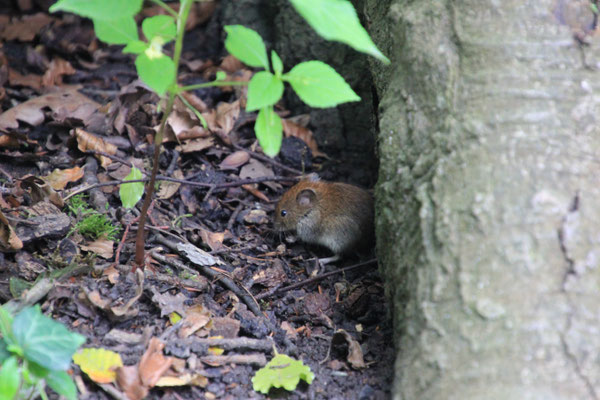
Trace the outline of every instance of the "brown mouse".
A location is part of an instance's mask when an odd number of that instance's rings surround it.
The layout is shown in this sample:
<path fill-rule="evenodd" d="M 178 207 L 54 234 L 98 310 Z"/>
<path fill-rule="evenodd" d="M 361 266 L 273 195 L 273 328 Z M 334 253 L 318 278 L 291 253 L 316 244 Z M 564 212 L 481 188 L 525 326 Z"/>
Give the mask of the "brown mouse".
<path fill-rule="evenodd" d="M 331 250 L 336 256 L 321 260 L 323 264 L 339 259 L 341 255 L 348 254 L 360 249 L 365 249 L 372 244 L 374 211 L 373 198 L 368 192 L 358 187 L 346 183 L 328 182 L 320 181 L 316 174 L 311 174 L 284 193 L 275 210 L 274 223 L 275 229 L 279 231 L 293 231 L 299 239 L 307 243 L 321 245 Z"/>

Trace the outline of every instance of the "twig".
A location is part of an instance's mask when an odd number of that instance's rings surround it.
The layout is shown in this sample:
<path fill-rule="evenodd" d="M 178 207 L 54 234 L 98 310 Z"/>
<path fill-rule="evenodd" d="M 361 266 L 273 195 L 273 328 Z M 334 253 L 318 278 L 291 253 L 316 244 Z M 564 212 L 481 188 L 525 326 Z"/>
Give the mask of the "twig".
<path fill-rule="evenodd" d="M 241 289 L 233 280 L 221 273 L 209 267 L 195 264 L 198 269 L 200 269 L 201 273 L 213 280 L 220 281 L 226 288 L 230 290 L 242 300 L 255 315 L 262 317 L 264 317 L 257 302 L 246 288 Z M 168 247 L 172 250 L 178 252 L 177 245 L 173 243 L 161 236 L 157 236 L 155 241 Z"/>
<path fill-rule="evenodd" d="M 328 277 L 351 270 L 357 268 L 376 263 L 378 259 L 374 258 L 369 260 L 327 273 L 322 274 L 285 287 L 280 288 L 274 292 L 278 294 L 286 292 L 307 285 L 320 281 Z M 266 293 L 260 294 L 254 297 L 258 300 L 260 300 L 273 294 L 268 292 Z"/>
<path fill-rule="evenodd" d="M 226 229 L 230 231 L 232 230 L 234 224 L 236 219 L 243 207 L 243 204 L 240 202 L 235 209 L 231 215 L 228 221 Z"/>
<path fill-rule="evenodd" d="M 240 186 L 248 184 L 268 182 L 289 181 L 297 180 L 297 178 L 291 177 L 271 176 L 273 177 L 262 177 L 251 179 L 239 180 L 231 182 L 227 182 L 218 184 L 212 184 L 200 182 L 195 182 L 187 180 L 174 178 L 158 175 L 156 178 L 157 181 L 165 181 L 178 183 L 191 186 L 208 188 L 213 190 Z M 144 179 L 127 180 L 123 180 L 93 184 L 76 190 L 63 198 L 65 201 L 78 194 L 100 187 L 111 186 L 129 183 L 142 182 L 148 182 L 149 178 L 142 178 Z"/>
<path fill-rule="evenodd" d="M 266 162 L 278 167 L 286 171 L 294 174 L 300 176 L 304 174 L 303 172 L 290 167 L 284 165 L 268 157 L 252 151 L 235 144 L 233 146 L 236 150 L 240 150 L 248 152 L 252 157 L 264 162 Z"/>

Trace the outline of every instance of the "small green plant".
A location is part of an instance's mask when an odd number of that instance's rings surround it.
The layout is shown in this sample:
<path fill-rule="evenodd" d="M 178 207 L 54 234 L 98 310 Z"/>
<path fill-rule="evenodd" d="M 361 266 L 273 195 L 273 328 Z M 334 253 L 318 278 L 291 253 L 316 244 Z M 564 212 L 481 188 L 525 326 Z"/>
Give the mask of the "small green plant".
<path fill-rule="evenodd" d="M 76 223 L 75 228 L 80 234 L 94 240 L 101 238 L 105 238 L 109 240 L 116 240 L 119 229 L 113 225 L 106 215 L 98 213 L 94 213 L 85 217 L 80 221 Z"/>
<path fill-rule="evenodd" d="M 70 400 L 77 400 L 77 391 L 72 379 L 67 372 L 71 364 L 71 357 L 75 352 L 87 339 L 83 336 L 69 331 L 65 326 L 42 314 L 39 305 L 25 309 L 13 317 L 4 308 L 0 307 L 0 332 L 2 336 L 0 340 L 0 399 L 31 399 L 41 397 L 47 400 L 46 385 L 59 394 Z"/>
<path fill-rule="evenodd" d="M 309 61 L 298 64 L 285 74 L 281 58 L 273 51 L 269 60 L 263 40 L 255 31 L 238 25 L 224 27 L 228 34 L 225 46 L 232 54 L 250 66 L 265 69 L 256 73 L 249 83 L 223 81 L 223 74 L 217 74 L 215 81 L 187 86 L 178 85 L 177 76 L 183 44 L 186 23 L 193 0 L 181 0 L 178 12 L 161 0 L 152 0 L 170 15 L 159 15 L 143 19 L 141 26 L 145 40 L 139 38 L 137 23 L 134 18 L 141 10 L 143 0 L 59 0 L 49 8 L 51 12 L 62 11 L 70 12 L 92 19 L 97 37 L 106 43 L 125 45 L 123 52 L 136 55 L 135 64 L 139 77 L 160 96 L 166 96 L 166 103 L 161 122 L 154 139 L 155 144 L 152 173 L 145 189 L 146 195 L 142 207 L 137 231 L 135 260 L 137 265 L 143 267 L 144 257 L 144 227 L 155 184 L 161 145 L 163 141 L 165 125 L 177 97 L 192 110 L 205 128 L 207 124 L 200 112 L 192 107 L 182 94 L 183 92 L 212 86 L 249 85 L 246 111 L 258 111 L 255 126 L 256 136 L 265 154 L 273 157 L 280 151 L 283 130 L 282 121 L 272 108 L 282 96 L 286 81 L 304 102 L 313 107 L 330 107 L 350 101 L 359 101 L 359 97 L 333 68 L 321 61 Z M 290 0 L 295 8 L 323 38 L 347 43 L 359 51 L 372 55 L 385 62 L 390 62 L 377 48 L 359 22 L 355 9 L 348 0 Z M 163 52 L 163 46 L 175 40 L 172 58 Z"/>
<path fill-rule="evenodd" d="M 300 380 L 304 380 L 310 385 L 315 377 L 308 366 L 304 365 L 302 361 L 294 359 L 284 354 L 277 354 L 265 367 L 259 369 L 252 379 L 253 389 L 264 394 L 268 393 L 271 387 L 280 388 L 282 387 L 289 391 L 295 390 Z"/>
<path fill-rule="evenodd" d="M 82 235 L 94 240 L 98 239 L 103 237 L 110 240 L 115 240 L 117 235 L 119 232 L 119 228 L 115 227 L 106 215 L 100 213 L 88 206 L 84 199 L 84 195 L 78 195 L 73 197 L 67 202 L 67 206 L 71 213 L 79 219 L 70 233 L 71 234 L 76 231 Z"/>

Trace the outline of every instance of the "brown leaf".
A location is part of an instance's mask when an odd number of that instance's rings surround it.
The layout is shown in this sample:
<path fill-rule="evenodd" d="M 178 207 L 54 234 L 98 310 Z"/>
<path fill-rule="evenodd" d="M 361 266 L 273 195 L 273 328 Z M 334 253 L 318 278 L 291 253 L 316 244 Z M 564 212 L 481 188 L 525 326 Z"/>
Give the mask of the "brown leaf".
<path fill-rule="evenodd" d="M 362 350 L 359 343 L 355 340 L 352 337 L 349 333 L 342 329 L 338 329 L 333 336 L 331 345 L 341 345 L 345 342 L 348 347 L 348 351 L 347 360 L 354 369 L 359 369 L 366 368 L 366 364 L 365 364 Z"/>
<path fill-rule="evenodd" d="M 186 316 L 183 321 L 181 328 L 179 329 L 178 336 L 181 338 L 186 338 L 198 331 L 198 330 L 207 326 L 211 319 L 210 312 L 206 310 L 201 306 L 195 306 L 186 310 Z"/>
<path fill-rule="evenodd" d="M 219 164 L 219 168 L 222 170 L 236 169 L 241 166 L 247 163 L 250 159 L 250 155 L 246 151 L 240 150 L 229 155 Z"/>
<path fill-rule="evenodd" d="M 244 220 L 246 223 L 253 224 L 265 224 L 269 222 L 269 220 L 265 211 L 261 209 L 254 209 L 244 216 Z"/>
<path fill-rule="evenodd" d="M 322 157 L 329 158 L 327 155 L 319 150 L 316 140 L 314 139 L 312 131 L 305 127 L 295 122 L 290 119 L 282 119 L 283 130 L 286 137 L 294 136 L 300 139 L 305 142 L 310 149 L 314 157 Z"/>
<path fill-rule="evenodd" d="M 214 143 L 214 137 L 208 137 L 206 138 L 202 138 L 191 140 L 181 145 L 176 147 L 179 152 L 186 153 L 201 151 L 208 148 L 212 147 Z"/>
<path fill-rule="evenodd" d="M 83 168 L 76 166 L 77 167 L 62 170 L 56 169 L 50 174 L 44 177 L 44 178 L 51 186 L 54 190 L 63 190 L 68 183 L 75 182 L 82 178 L 84 174 Z"/>
<path fill-rule="evenodd" d="M 242 188 L 246 190 L 253 195 L 263 201 L 268 203 L 270 200 L 266 195 L 259 190 L 257 189 L 256 185 L 246 184 L 241 186 L 243 187 Z"/>
<path fill-rule="evenodd" d="M 234 127 L 237 119 L 240 113 L 240 106 L 239 99 L 231 103 L 222 102 L 218 104 L 214 120 L 214 125 L 211 129 L 222 139 L 225 144 L 231 144 L 231 141 L 228 135 Z"/>
<path fill-rule="evenodd" d="M 48 69 L 45 73 L 42 79 L 42 83 L 44 87 L 53 86 L 58 86 L 63 84 L 62 79 L 63 75 L 71 75 L 76 73 L 76 71 L 69 62 L 62 59 L 56 56 L 51 62 Z"/>
<path fill-rule="evenodd" d="M 62 198 L 52 187 L 48 182 L 41 178 L 29 175 L 23 178 L 21 182 L 21 187 L 26 190 L 28 190 L 31 195 L 34 204 L 38 203 L 45 200 L 49 200 L 53 204 L 60 208 L 64 207 L 64 202 Z"/>
<path fill-rule="evenodd" d="M 287 281 L 287 275 L 284 270 L 281 260 L 275 259 L 272 264 L 272 266 L 265 269 L 258 270 L 258 272 L 253 275 L 253 282 L 270 288 L 283 284 Z"/>
<path fill-rule="evenodd" d="M 0 39 L 4 39 L 4 41 L 20 40 L 18 41 L 28 42 L 32 41 L 42 28 L 54 21 L 54 18 L 45 13 L 38 13 L 33 15 L 28 15 L 18 18 L 14 18 L 10 23 L 6 24 L 4 23 L 0 24 Z"/>
<path fill-rule="evenodd" d="M 82 245 L 81 248 L 82 250 L 92 252 L 105 259 L 109 259 L 112 258 L 113 254 L 114 241 L 103 238 L 94 241 L 86 245 Z"/>
<path fill-rule="evenodd" d="M 175 195 L 180 188 L 181 184 L 177 182 L 165 181 L 161 181 L 159 184 L 159 189 L 156 194 L 157 198 L 165 200 L 170 198 Z M 183 175 L 182 170 L 178 169 L 173 172 L 173 178 L 179 179 L 183 179 Z"/>
<path fill-rule="evenodd" d="M 221 69 L 226 72 L 230 74 L 232 74 L 244 68 L 243 64 L 234 56 L 230 54 L 223 59 L 223 60 L 220 65 Z"/>
<path fill-rule="evenodd" d="M 8 81 L 11 86 L 24 86 L 32 88 L 38 90 L 40 90 L 42 86 L 42 75 L 31 74 L 23 75 L 17 71 L 9 67 L 8 72 Z"/>
<path fill-rule="evenodd" d="M 20 238 L 16 234 L 14 230 L 7 219 L 4 214 L 0 210 L 0 251 L 5 252 L 10 252 L 17 251 L 23 248 L 23 244 Z"/>
<path fill-rule="evenodd" d="M 127 366 L 121 367 L 116 370 L 117 374 L 117 382 L 122 391 L 124 392 L 129 400 L 141 400 L 146 397 L 149 391 L 149 388 L 144 386 L 141 381 L 138 371 L 138 367 L 135 365 Z"/>
<path fill-rule="evenodd" d="M 116 146 L 105 141 L 101 138 L 80 128 L 76 128 L 74 131 L 74 135 L 77 139 L 78 147 L 80 151 L 85 152 L 89 150 L 99 151 L 107 153 L 112 155 L 116 154 L 117 148 Z M 102 156 L 97 156 L 100 160 L 101 164 L 105 169 L 112 162 L 109 158 Z"/>
<path fill-rule="evenodd" d="M 241 170 L 239 175 L 241 179 L 254 179 L 262 177 L 270 177 L 274 176 L 273 170 L 269 167 L 259 161 L 255 159 L 251 159 L 248 163 L 243 166 Z M 281 184 L 275 182 L 263 182 L 264 185 L 277 192 L 282 190 Z"/>
<path fill-rule="evenodd" d="M 223 239 L 232 237 L 230 231 L 220 232 L 212 232 L 202 228 L 200 228 L 200 235 L 203 242 L 210 247 L 212 251 L 217 251 L 227 248 L 223 244 Z"/>
<path fill-rule="evenodd" d="M 148 348 L 141 358 L 138 370 L 142 384 L 147 387 L 153 387 L 164 373 L 168 370 L 173 362 L 172 357 L 165 357 L 163 354 L 164 343 L 161 342 L 159 338 L 153 337 L 150 341 Z"/>
<path fill-rule="evenodd" d="M 46 107 L 50 108 L 53 112 L 53 118 L 58 121 L 63 121 L 67 118 L 71 118 L 78 119 L 85 122 L 97 111 L 100 105 L 92 100 L 72 89 L 67 89 L 34 98 L 9 109 L 0 115 L 0 129 L 18 129 L 20 120 L 36 127 L 44 121 L 44 114 L 41 110 Z"/>

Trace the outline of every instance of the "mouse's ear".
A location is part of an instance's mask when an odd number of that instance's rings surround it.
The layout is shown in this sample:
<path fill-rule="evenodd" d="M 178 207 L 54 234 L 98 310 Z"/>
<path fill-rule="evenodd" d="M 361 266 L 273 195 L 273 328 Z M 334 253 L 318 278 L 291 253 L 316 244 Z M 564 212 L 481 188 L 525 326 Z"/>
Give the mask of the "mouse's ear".
<path fill-rule="evenodd" d="M 314 190 L 310 189 L 304 189 L 297 195 L 296 200 L 297 204 L 301 206 L 310 206 L 314 204 L 316 200 L 316 194 Z"/>

